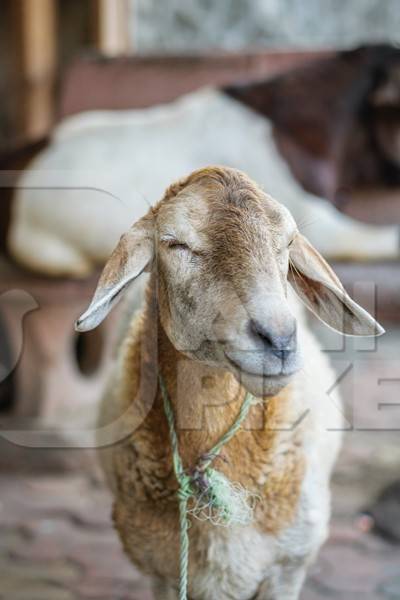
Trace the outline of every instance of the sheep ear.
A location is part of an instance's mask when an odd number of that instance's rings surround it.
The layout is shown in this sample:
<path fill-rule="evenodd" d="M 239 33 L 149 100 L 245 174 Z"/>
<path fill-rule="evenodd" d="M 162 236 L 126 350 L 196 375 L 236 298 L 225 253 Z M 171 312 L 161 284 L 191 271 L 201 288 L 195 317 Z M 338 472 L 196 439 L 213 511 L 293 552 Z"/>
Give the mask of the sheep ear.
<path fill-rule="evenodd" d="M 290 248 L 290 258 L 288 279 L 296 293 L 307 307 L 322 321 L 335 330 L 348 335 L 361 336 L 372 336 L 384 334 L 384 329 L 373 319 L 371 315 L 351 299 L 344 289 L 339 279 L 328 264 L 303 235 L 297 234 Z"/>
<path fill-rule="evenodd" d="M 124 292 L 132 281 L 145 270 L 151 267 L 154 251 L 153 218 L 145 216 L 132 226 L 130 230 L 123 235 L 106 264 L 101 275 L 92 300 L 88 308 L 76 322 L 74 327 L 78 331 L 88 331 L 100 324 L 114 306 L 121 298 Z"/>

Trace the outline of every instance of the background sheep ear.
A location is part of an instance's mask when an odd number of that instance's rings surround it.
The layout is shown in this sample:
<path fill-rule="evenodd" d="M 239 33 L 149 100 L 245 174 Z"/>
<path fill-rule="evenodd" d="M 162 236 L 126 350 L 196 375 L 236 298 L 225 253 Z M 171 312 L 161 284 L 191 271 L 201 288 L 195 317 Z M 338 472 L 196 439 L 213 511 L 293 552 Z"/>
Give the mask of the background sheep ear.
<path fill-rule="evenodd" d="M 296 293 L 307 307 L 326 324 L 337 331 L 348 335 L 363 336 L 371 336 L 384 334 L 384 330 L 367 311 L 362 308 L 349 297 L 335 273 L 327 263 L 303 235 L 297 234 L 290 248 L 290 258 L 288 279 Z"/>
<path fill-rule="evenodd" d="M 154 234 L 153 219 L 146 215 L 135 224 L 121 238 L 106 264 L 101 275 L 92 300 L 88 308 L 76 322 L 75 327 L 76 331 L 88 331 L 100 324 L 114 306 L 121 298 L 124 292 L 132 281 L 145 270 L 151 266 L 154 253 Z"/>

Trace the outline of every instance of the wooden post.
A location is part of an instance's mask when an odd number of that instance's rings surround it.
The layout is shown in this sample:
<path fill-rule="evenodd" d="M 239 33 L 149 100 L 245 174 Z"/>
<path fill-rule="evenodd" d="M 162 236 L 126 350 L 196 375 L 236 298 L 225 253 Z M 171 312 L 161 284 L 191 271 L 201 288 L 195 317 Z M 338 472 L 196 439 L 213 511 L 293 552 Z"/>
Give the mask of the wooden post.
<path fill-rule="evenodd" d="M 54 114 L 54 84 L 57 62 L 56 33 L 56 0 L 13 0 L 14 22 L 17 61 L 16 78 L 17 97 L 20 128 L 22 137 L 29 140 L 38 139 L 48 132 L 53 122 Z"/>
<path fill-rule="evenodd" d="M 96 47 L 103 55 L 112 57 L 131 53 L 132 49 L 132 45 L 129 27 L 129 0 L 93 0 L 94 30 L 94 39 Z"/>

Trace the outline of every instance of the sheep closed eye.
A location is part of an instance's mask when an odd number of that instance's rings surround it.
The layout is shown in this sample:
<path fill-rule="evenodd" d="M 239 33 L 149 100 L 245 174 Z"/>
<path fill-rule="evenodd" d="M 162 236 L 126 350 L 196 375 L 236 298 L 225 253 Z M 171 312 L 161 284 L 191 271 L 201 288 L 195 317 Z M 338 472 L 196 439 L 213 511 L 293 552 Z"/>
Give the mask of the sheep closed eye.
<path fill-rule="evenodd" d="M 171 240 L 167 242 L 167 245 L 169 249 L 178 250 L 183 250 L 189 252 L 191 252 L 191 249 L 184 243 L 173 240 Z"/>
<path fill-rule="evenodd" d="M 187 257 L 192 262 L 197 262 L 200 257 L 201 257 L 203 253 L 197 249 L 195 250 L 189 246 L 185 243 L 175 239 L 169 238 L 167 239 L 163 239 L 161 240 L 168 251 L 174 251 L 182 257 Z"/>

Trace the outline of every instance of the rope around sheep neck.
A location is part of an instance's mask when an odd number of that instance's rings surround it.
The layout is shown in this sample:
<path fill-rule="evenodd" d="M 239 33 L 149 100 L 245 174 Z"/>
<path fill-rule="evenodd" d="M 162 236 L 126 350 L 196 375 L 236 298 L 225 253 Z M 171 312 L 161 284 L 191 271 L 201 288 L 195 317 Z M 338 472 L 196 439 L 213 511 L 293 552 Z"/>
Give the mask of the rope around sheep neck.
<path fill-rule="evenodd" d="M 250 493 L 238 484 L 233 484 L 221 473 L 211 468 L 211 464 L 219 455 L 224 445 L 230 441 L 240 428 L 255 400 L 251 394 L 247 392 L 238 414 L 233 424 L 209 452 L 200 458 L 195 468 L 189 472 L 185 471 L 180 454 L 173 410 L 165 383 L 160 374 L 159 380 L 163 401 L 164 410 L 168 424 L 172 453 L 173 467 L 179 487 L 177 494 L 179 503 L 180 535 L 180 563 L 179 600 L 187 600 L 189 555 L 189 514 L 204 520 L 209 520 L 215 525 L 245 524 L 251 522 L 253 515 L 253 507 L 256 496 Z M 194 509 L 188 510 L 188 503 L 191 498 L 197 499 Z"/>

